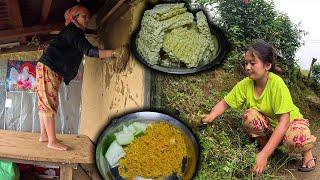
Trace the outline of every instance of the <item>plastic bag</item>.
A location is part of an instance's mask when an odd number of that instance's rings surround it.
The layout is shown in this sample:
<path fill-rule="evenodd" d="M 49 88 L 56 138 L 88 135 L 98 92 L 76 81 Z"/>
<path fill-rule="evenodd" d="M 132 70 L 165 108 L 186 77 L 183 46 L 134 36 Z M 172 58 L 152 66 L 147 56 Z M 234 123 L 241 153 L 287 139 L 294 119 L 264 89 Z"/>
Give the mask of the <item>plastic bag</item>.
<path fill-rule="evenodd" d="M 1 159 L 0 164 L 0 179 L 3 180 L 18 180 L 20 178 L 20 174 L 18 168 L 16 164 L 8 161 L 2 161 Z"/>

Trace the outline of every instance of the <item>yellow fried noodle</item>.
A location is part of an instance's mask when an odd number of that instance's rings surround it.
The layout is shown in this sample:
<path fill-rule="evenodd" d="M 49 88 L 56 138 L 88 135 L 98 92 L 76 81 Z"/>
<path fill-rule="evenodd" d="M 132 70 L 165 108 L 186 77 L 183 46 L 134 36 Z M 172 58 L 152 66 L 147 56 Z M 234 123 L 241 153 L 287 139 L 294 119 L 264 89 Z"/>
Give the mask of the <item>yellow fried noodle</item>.
<path fill-rule="evenodd" d="M 119 165 L 119 172 L 122 177 L 125 177 L 130 179 L 139 176 L 147 178 L 152 178 L 169 176 L 176 172 L 177 175 L 181 175 L 182 167 L 182 163 L 183 157 L 187 156 L 186 145 L 183 134 L 176 128 L 169 124 L 164 122 L 157 122 L 159 123 L 154 123 L 146 129 L 145 135 L 140 137 L 135 140 L 125 148 L 126 156 L 120 160 Z"/>

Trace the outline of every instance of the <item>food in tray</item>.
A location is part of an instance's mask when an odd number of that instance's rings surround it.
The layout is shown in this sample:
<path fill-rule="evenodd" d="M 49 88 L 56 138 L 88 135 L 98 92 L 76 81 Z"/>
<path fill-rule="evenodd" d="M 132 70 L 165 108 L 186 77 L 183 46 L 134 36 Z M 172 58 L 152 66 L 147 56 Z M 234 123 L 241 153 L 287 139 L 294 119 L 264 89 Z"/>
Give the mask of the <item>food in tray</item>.
<path fill-rule="evenodd" d="M 144 15 L 141 22 L 141 28 L 138 33 L 136 41 L 137 47 L 137 52 L 151 65 L 157 65 L 169 67 L 189 68 L 193 68 L 210 63 L 214 58 L 218 51 L 219 46 L 217 37 L 211 33 L 207 19 L 202 11 L 197 12 L 195 16 L 192 13 L 188 12 L 186 7 L 184 7 L 184 3 L 171 3 L 167 4 L 162 4 L 156 5 L 153 9 L 145 11 Z"/>
<path fill-rule="evenodd" d="M 173 30 L 165 35 L 164 39 L 163 48 L 163 49 L 173 62 L 180 62 L 184 63 L 188 67 L 197 67 L 199 63 L 203 58 L 203 56 L 205 52 L 208 48 L 209 47 L 208 42 L 205 36 L 199 33 L 198 33 L 196 29 L 190 29 L 182 27 Z"/>
<path fill-rule="evenodd" d="M 131 179 L 138 177 L 151 178 L 168 177 L 172 175 L 181 176 L 183 172 L 183 161 L 187 156 L 187 146 L 185 141 L 185 137 L 179 129 L 164 121 L 158 121 L 160 122 L 146 123 L 135 122 L 127 126 L 123 126 L 122 131 L 117 132 L 107 137 L 108 144 L 107 142 L 108 149 L 105 156 L 110 166 L 113 168 L 117 167 L 120 177 Z"/>

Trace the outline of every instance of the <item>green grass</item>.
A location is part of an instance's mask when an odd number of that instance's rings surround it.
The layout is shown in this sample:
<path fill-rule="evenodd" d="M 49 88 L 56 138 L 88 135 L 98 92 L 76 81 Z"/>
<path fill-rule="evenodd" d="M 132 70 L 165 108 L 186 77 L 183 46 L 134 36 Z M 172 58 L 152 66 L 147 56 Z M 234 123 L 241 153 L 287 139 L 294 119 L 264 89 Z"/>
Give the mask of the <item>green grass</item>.
<path fill-rule="evenodd" d="M 255 177 L 251 170 L 255 162 L 255 155 L 259 151 L 256 144 L 250 142 L 243 132 L 241 126 L 241 120 L 242 110 L 228 110 L 212 124 L 205 126 L 200 123 L 201 115 L 209 113 L 212 107 L 226 95 L 232 88 L 243 76 L 228 73 L 222 70 L 207 72 L 194 75 L 184 76 L 176 76 L 160 74 L 156 74 L 153 87 L 157 93 L 153 95 L 153 99 L 158 102 L 155 108 L 172 116 L 183 121 L 187 125 L 191 128 L 199 141 L 201 151 L 199 167 L 194 179 L 198 180 L 217 179 L 286 179 L 283 175 L 284 171 L 284 167 L 291 158 L 287 155 L 277 151 L 273 157 L 269 160 L 267 171 L 261 177 Z M 309 88 L 303 85 L 291 87 L 293 91 L 292 95 L 295 102 L 306 117 L 311 119 L 319 116 L 317 113 L 320 109 L 315 109 L 305 97 L 305 95 L 314 93 Z"/>

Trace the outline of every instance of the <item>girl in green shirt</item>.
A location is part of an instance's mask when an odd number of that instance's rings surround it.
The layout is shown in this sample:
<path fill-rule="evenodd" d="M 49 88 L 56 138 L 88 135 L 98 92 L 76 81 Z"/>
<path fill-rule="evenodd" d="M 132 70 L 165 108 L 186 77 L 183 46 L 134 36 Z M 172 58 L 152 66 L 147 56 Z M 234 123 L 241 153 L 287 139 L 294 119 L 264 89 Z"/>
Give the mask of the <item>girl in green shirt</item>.
<path fill-rule="evenodd" d="M 244 107 L 246 110 L 243 115 L 243 128 L 245 133 L 251 138 L 255 139 L 263 148 L 257 155 L 256 159 L 256 163 L 252 170 L 257 174 L 261 174 L 265 169 L 267 164 L 267 160 L 278 146 L 282 143 L 288 151 L 301 153 L 303 158 L 303 163 L 299 170 L 302 171 L 310 171 L 314 169 L 316 164 L 316 160 L 312 154 L 311 150 L 315 144 L 316 138 L 310 133 L 308 120 L 304 119 L 298 108 L 294 105 L 288 88 L 281 77 L 271 72 L 274 68 L 275 54 L 273 47 L 269 44 L 262 40 L 259 40 L 250 46 L 245 54 L 245 69 L 248 77 L 237 83 L 224 99 L 219 102 L 212 108 L 211 112 L 202 119 L 202 123 L 206 124 L 210 123 L 223 113 L 227 108 L 240 108 Z"/>

